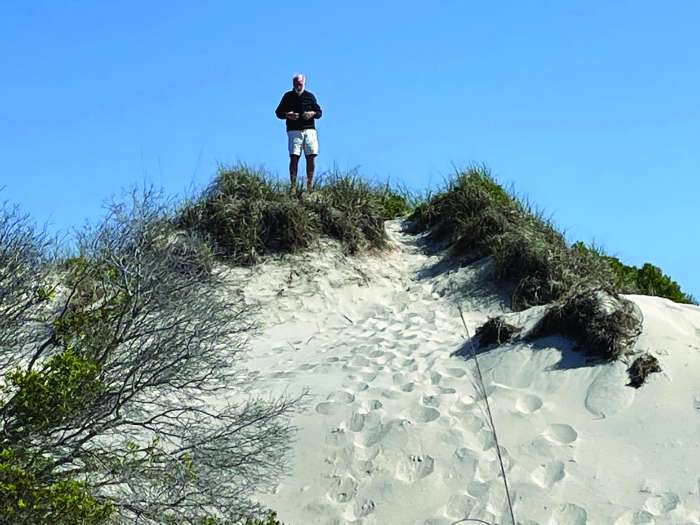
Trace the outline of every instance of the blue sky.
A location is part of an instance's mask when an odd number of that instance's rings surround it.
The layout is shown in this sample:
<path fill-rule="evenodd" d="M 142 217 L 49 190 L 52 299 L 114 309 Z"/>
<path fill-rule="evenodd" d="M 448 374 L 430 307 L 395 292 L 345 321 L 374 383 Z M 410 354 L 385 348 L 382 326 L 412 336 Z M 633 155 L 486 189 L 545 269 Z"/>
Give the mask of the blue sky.
<path fill-rule="evenodd" d="M 488 165 L 499 180 L 543 209 L 574 240 L 594 241 L 629 264 L 655 263 L 679 282 L 684 290 L 700 298 L 700 207 L 700 70 L 699 1 L 535 1 L 349 2 L 119 1 L 3 1 L 0 5 L 0 169 L 0 198 L 14 202 L 54 230 L 65 230 L 99 217 L 104 200 L 135 183 L 152 182 L 174 194 L 209 182 L 218 164 L 248 163 L 287 177 L 285 126 L 272 113 L 296 70 L 307 74 L 307 89 L 315 94 L 325 113 L 318 125 L 321 153 L 317 162 L 319 170 L 358 168 L 363 175 L 422 189 L 440 184 L 454 170 L 476 162 Z"/>

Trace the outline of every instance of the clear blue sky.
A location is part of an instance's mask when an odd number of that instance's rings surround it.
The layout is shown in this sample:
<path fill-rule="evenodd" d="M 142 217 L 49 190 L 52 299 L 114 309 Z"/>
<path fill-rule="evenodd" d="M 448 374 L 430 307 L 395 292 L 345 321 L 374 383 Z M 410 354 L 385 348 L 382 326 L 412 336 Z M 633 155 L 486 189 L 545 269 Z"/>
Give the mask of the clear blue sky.
<path fill-rule="evenodd" d="M 242 161 L 285 177 L 287 160 L 284 126 L 272 113 L 296 70 L 307 74 L 307 89 L 316 95 L 325 113 L 319 123 L 320 169 L 358 167 L 363 175 L 400 182 L 416 190 L 438 184 L 454 170 L 474 162 L 487 164 L 502 183 L 510 185 L 546 211 L 572 240 L 594 241 L 629 264 L 653 262 L 679 282 L 684 290 L 700 298 L 700 105 L 700 32 L 700 1 L 440 1 L 271 2 L 197 1 L 4 1 L 0 3 L 0 174 L 1 198 L 18 203 L 38 221 L 61 231 L 99 217 L 104 199 L 135 183 L 152 182 L 175 194 L 210 180 L 218 163 L 231 164 Z"/>

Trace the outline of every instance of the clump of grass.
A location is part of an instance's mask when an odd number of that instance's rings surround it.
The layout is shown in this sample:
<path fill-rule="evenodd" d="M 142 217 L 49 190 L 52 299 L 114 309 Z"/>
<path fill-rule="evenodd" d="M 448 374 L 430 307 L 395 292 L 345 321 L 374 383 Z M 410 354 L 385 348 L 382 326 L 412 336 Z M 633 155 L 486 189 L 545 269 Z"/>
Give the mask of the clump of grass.
<path fill-rule="evenodd" d="M 333 172 L 320 176 L 311 195 L 293 192 L 289 185 L 278 182 L 263 171 L 240 165 L 230 168 L 222 167 L 201 196 L 183 206 L 178 215 L 177 224 L 181 228 L 198 232 L 213 242 L 218 254 L 237 264 L 249 265 L 257 263 L 264 254 L 275 252 L 296 252 L 309 248 L 320 235 L 327 235 L 340 240 L 347 252 L 354 254 L 365 250 L 385 248 L 387 239 L 383 221 L 405 214 L 410 204 L 409 195 L 386 185 L 372 184 L 353 172 L 347 173 Z"/>
<path fill-rule="evenodd" d="M 517 214 L 517 204 L 508 193 L 495 183 L 486 167 L 473 167 L 456 175 L 453 179 L 449 180 L 445 188 L 418 205 L 410 217 L 411 223 L 410 230 L 416 232 L 430 230 L 432 238 L 437 241 L 445 241 L 452 246 L 451 251 L 453 255 L 479 258 L 490 254 L 489 241 L 506 232 Z"/>
<path fill-rule="evenodd" d="M 343 242 L 350 253 L 355 253 L 368 248 L 385 248 L 387 239 L 384 227 L 384 221 L 387 217 L 387 212 L 383 205 L 383 193 L 370 183 L 362 179 L 355 173 L 343 174 L 336 171 L 324 175 L 320 180 L 317 191 L 319 197 L 310 202 L 311 208 L 319 217 L 322 232 Z"/>
<path fill-rule="evenodd" d="M 449 254 L 467 261 L 493 255 L 495 266 L 495 278 L 512 286 L 512 308 L 519 310 L 556 301 L 575 291 L 603 287 L 619 293 L 640 293 L 663 296 L 678 302 L 695 302 L 694 298 L 683 293 L 678 285 L 654 266 L 648 263 L 640 269 L 623 265 L 617 259 L 607 256 L 595 247 L 588 247 L 582 243 L 568 244 L 564 236 L 544 214 L 497 183 L 487 168 L 478 165 L 459 173 L 446 183 L 445 188 L 429 196 L 417 206 L 410 217 L 409 230 L 415 233 L 428 231 L 433 240 L 449 245 Z"/>
<path fill-rule="evenodd" d="M 635 360 L 629 368 L 628 372 L 630 379 L 628 385 L 637 388 L 641 387 L 650 373 L 657 373 L 662 371 L 657 359 L 652 354 L 644 353 Z"/>
<path fill-rule="evenodd" d="M 607 290 L 599 289 L 590 289 L 575 293 L 552 307 L 527 337 L 533 339 L 559 333 L 571 339 L 593 356 L 605 360 L 619 359 L 630 347 L 641 333 L 642 320 L 633 303 Z"/>
<path fill-rule="evenodd" d="M 499 317 L 489 318 L 489 319 L 477 329 L 475 334 L 478 339 L 480 348 L 486 347 L 495 344 L 499 345 L 508 341 L 517 333 L 520 331 L 520 328 L 507 323 L 503 318 Z"/>

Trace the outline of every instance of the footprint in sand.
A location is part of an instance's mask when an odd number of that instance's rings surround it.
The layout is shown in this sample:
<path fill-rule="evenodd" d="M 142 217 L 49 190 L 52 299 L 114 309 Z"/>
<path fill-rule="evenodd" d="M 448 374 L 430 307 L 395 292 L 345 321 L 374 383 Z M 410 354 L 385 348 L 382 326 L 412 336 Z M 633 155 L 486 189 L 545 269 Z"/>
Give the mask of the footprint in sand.
<path fill-rule="evenodd" d="M 543 400 L 539 396 L 527 394 L 522 394 L 517 397 L 515 404 L 515 411 L 521 414 L 531 414 L 539 410 L 543 405 Z"/>
<path fill-rule="evenodd" d="M 563 424 L 553 424 L 548 426 L 542 434 L 546 439 L 553 443 L 560 445 L 570 444 L 577 440 L 578 435 L 574 428 L 569 425 Z"/>
<path fill-rule="evenodd" d="M 654 525 L 656 521 L 653 515 L 646 511 L 628 511 L 616 520 L 614 525 Z"/>
<path fill-rule="evenodd" d="M 401 392 L 396 390 L 388 389 L 384 389 L 380 390 L 380 395 L 385 398 L 395 400 L 400 398 L 401 396 Z"/>
<path fill-rule="evenodd" d="M 445 371 L 445 374 L 453 378 L 460 378 L 466 375 L 467 372 L 463 369 L 459 368 L 450 368 Z"/>
<path fill-rule="evenodd" d="M 364 499 L 366 500 L 356 502 L 353 510 L 356 518 L 362 518 L 372 513 L 376 509 L 376 505 L 374 501 L 370 499 Z"/>
<path fill-rule="evenodd" d="M 666 492 L 666 493 L 654 495 L 647 499 L 644 505 L 645 509 L 654 515 L 663 515 L 668 513 L 677 508 L 680 502 L 680 499 L 678 495 L 672 492 Z"/>
<path fill-rule="evenodd" d="M 355 396 L 351 393 L 343 391 L 331 392 L 327 397 L 327 400 L 330 401 L 347 404 L 351 403 L 355 400 Z"/>
<path fill-rule="evenodd" d="M 335 415 L 342 411 L 347 405 L 333 401 L 328 401 L 317 404 L 315 408 L 316 412 L 323 415 Z"/>
<path fill-rule="evenodd" d="M 482 500 L 486 498 L 490 488 L 490 483 L 474 480 L 467 485 L 467 490 L 469 494 L 478 500 Z"/>
<path fill-rule="evenodd" d="M 440 400 L 439 396 L 435 395 L 424 395 L 421 399 L 422 404 L 429 407 L 435 408 L 439 408 L 440 404 Z"/>
<path fill-rule="evenodd" d="M 327 494 L 330 499 L 338 503 L 346 503 L 356 496 L 358 484 L 351 476 L 344 477 L 338 476 L 333 476 L 331 479 L 331 485 Z"/>
<path fill-rule="evenodd" d="M 555 461 L 553 462 L 539 465 L 531 475 L 532 480 L 538 485 L 543 488 L 551 488 L 556 483 L 562 480 L 565 475 L 565 467 L 563 463 L 559 461 Z"/>
<path fill-rule="evenodd" d="M 475 498 L 467 494 L 457 494 L 450 497 L 445 508 L 445 516 L 457 519 L 467 517 L 472 513 L 473 509 L 477 506 L 478 502 Z"/>
<path fill-rule="evenodd" d="M 397 357 L 395 353 L 384 351 L 381 356 L 375 357 L 374 358 L 375 362 L 378 364 L 386 364 L 392 361 Z"/>
<path fill-rule="evenodd" d="M 599 371 L 595 379 L 588 388 L 585 401 L 585 407 L 593 414 L 599 416 L 609 416 L 621 412 L 631 405 L 635 396 L 635 389 L 626 386 L 629 379 L 625 364 L 620 363 L 606 365 L 603 369 Z"/>
<path fill-rule="evenodd" d="M 348 389 L 357 393 L 367 390 L 370 386 L 366 383 L 361 381 L 351 380 L 346 380 L 343 382 L 343 386 Z"/>
<path fill-rule="evenodd" d="M 434 470 L 434 465 L 435 461 L 433 457 L 429 455 L 409 455 L 401 460 L 397 467 L 396 478 L 407 483 L 413 483 L 430 475 Z"/>
<path fill-rule="evenodd" d="M 365 421 L 365 414 L 355 412 L 351 415 L 347 425 L 348 429 L 353 432 L 359 432 L 363 429 Z"/>
<path fill-rule="evenodd" d="M 438 385 L 442 379 L 443 375 L 438 372 L 432 372 L 430 376 L 430 380 L 431 384 L 436 385 Z"/>
<path fill-rule="evenodd" d="M 295 376 L 294 372 L 290 371 L 282 371 L 271 374 L 271 377 L 278 379 L 287 378 L 291 378 L 295 377 Z"/>
<path fill-rule="evenodd" d="M 358 367 L 366 367 L 370 366 L 370 361 L 366 358 L 358 355 L 358 356 L 353 357 L 350 361 L 350 365 Z"/>
<path fill-rule="evenodd" d="M 412 392 L 416 389 L 416 384 L 412 382 L 409 382 L 404 384 L 400 387 L 402 392 Z"/>
<path fill-rule="evenodd" d="M 380 400 L 371 399 L 373 400 L 365 400 L 361 402 L 360 407 L 363 411 L 369 411 L 378 410 L 384 407 Z"/>
<path fill-rule="evenodd" d="M 409 412 L 411 420 L 420 423 L 426 423 L 434 421 L 440 417 L 440 412 L 434 408 L 420 405 L 421 404 L 416 404 L 412 406 Z"/>
<path fill-rule="evenodd" d="M 364 382 L 371 383 L 377 377 L 377 373 L 375 372 L 364 372 L 359 374 L 359 376 Z"/>
<path fill-rule="evenodd" d="M 568 503 L 558 507 L 553 513 L 548 525 L 587 525 L 587 512 L 582 508 L 572 503 Z"/>
<path fill-rule="evenodd" d="M 457 414 L 472 412 L 476 407 L 476 400 L 472 396 L 468 395 L 462 395 L 458 400 L 454 402 L 450 408 L 450 413 Z"/>
<path fill-rule="evenodd" d="M 355 439 L 355 443 L 359 446 L 366 447 L 370 447 L 382 441 L 388 433 L 391 428 L 387 425 L 379 424 L 369 427 L 365 424 L 362 431 L 358 433 Z"/>
<path fill-rule="evenodd" d="M 489 450 L 495 446 L 495 439 L 493 434 L 490 430 L 486 429 L 482 429 L 477 435 L 477 439 L 482 451 Z"/>

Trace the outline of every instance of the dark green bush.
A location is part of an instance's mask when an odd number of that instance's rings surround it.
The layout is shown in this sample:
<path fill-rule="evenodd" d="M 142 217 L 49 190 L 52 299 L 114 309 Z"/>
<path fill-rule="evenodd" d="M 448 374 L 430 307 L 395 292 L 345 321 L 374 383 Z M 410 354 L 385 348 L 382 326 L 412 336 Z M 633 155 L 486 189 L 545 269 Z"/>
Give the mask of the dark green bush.
<path fill-rule="evenodd" d="M 597 263 L 604 262 L 608 273 L 608 281 L 618 293 L 647 295 L 664 297 L 679 303 L 697 304 L 693 297 L 683 292 L 677 282 L 673 281 L 670 277 L 663 273 L 661 269 L 649 263 L 645 263 L 641 268 L 624 264 L 617 258 L 605 254 L 594 247 L 589 247 L 580 241 L 571 246 L 573 251 L 583 257 L 588 257 L 597 261 Z"/>
<path fill-rule="evenodd" d="M 260 519 L 249 519 L 244 525 L 285 525 L 277 519 L 277 514 L 274 512 L 272 512 L 264 518 Z"/>
<path fill-rule="evenodd" d="M 0 449 L 0 523 L 35 525 L 72 525 L 76 524 L 97 525 L 105 523 L 112 514 L 113 508 L 110 502 L 97 500 L 90 493 L 86 485 L 75 480 L 51 480 L 41 475 L 41 465 L 32 464 L 22 452 L 10 448 Z"/>

